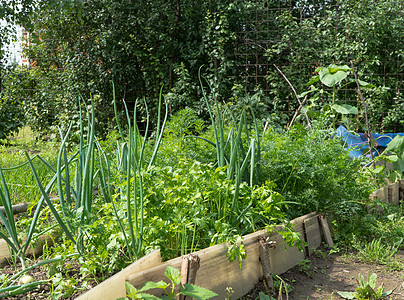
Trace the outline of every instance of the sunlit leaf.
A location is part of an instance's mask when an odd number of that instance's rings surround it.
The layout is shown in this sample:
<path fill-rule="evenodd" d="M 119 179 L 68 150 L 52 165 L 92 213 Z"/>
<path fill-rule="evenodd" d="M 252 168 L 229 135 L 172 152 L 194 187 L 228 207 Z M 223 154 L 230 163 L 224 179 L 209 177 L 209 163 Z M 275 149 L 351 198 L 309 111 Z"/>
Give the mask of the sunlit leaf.
<path fill-rule="evenodd" d="M 217 296 L 217 294 L 205 288 L 201 287 L 191 284 L 184 284 L 184 286 L 181 290 L 181 294 L 195 298 L 201 300 L 210 299 L 216 296 Z"/>
<path fill-rule="evenodd" d="M 358 112 L 357 108 L 353 106 L 346 104 L 334 104 L 331 106 L 333 110 L 344 115 L 351 114 L 357 114 Z"/>

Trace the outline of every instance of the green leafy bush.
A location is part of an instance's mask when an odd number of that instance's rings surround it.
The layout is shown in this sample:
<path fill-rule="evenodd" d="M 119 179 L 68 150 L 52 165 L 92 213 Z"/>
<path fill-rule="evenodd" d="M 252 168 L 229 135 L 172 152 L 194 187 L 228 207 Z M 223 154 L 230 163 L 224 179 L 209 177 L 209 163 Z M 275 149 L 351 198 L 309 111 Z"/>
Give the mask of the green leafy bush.
<path fill-rule="evenodd" d="M 364 185 L 359 171 L 361 167 L 360 162 L 351 159 L 348 153 L 337 139 L 328 138 L 320 129 L 307 130 L 298 124 L 288 132 L 283 132 L 271 129 L 265 134 L 262 143 L 262 173 L 263 179 L 271 179 L 277 186 L 275 190 L 283 195 L 286 200 L 298 203 L 288 211 L 290 217 L 295 217 L 299 215 L 313 211 L 322 212 L 331 212 L 340 218 L 348 220 L 352 214 L 359 212 L 364 208 L 360 203 L 368 198 L 371 187 Z"/>
<path fill-rule="evenodd" d="M 145 245 L 150 248 L 160 246 L 165 257 L 171 257 L 188 253 L 204 247 L 223 242 L 271 224 L 277 224 L 285 219 L 282 209 L 285 205 L 283 197 L 277 193 L 272 191 L 272 186 L 270 182 L 259 187 L 250 188 L 246 183 L 242 183 L 239 189 L 239 195 L 237 209 L 232 205 L 233 197 L 236 189 L 233 181 L 227 179 L 226 170 L 222 168 L 215 168 L 211 165 L 188 160 L 181 160 L 173 166 L 154 167 L 144 174 L 144 211 Z"/>
<path fill-rule="evenodd" d="M 0 92 L 0 140 L 2 140 L 13 134 L 17 133 L 19 129 L 23 126 L 24 122 L 24 114 L 22 108 L 22 103 L 21 98 L 15 96 L 16 91 L 21 83 L 18 79 L 19 69 L 11 69 L 9 70 L 1 70 L 2 74 L 1 73 L 0 85 L 1 83 Z"/>

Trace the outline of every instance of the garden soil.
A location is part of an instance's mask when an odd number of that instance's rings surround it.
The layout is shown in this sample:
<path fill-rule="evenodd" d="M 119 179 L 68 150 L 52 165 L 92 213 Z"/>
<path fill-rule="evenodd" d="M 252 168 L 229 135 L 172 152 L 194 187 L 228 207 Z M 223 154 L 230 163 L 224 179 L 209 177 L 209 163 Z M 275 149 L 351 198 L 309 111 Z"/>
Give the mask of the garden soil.
<path fill-rule="evenodd" d="M 367 279 L 373 273 L 377 273 L 377 280 L 376 287 L 383 285 L 385 291 L 394 290 L 388 299 L 399 300 L 404 300 L 404 271 L 398 271 L 390 270 L 385 266 L 381 265 L 365 264 L 354 259 L 354 255 L 342 255 L 338 254 L 326 255 L 322 255 L 318 252 L 310 257 L 309 261 L 303 265 L 295 267 L 280 276 L 283 280 L 292 286 L 292 291 L 288 293 L 288 299 L 284 292 L 282 299 L 295 300 L 306 300 L 310 299 L 327 300 L 334 300 L 345 299 L 338 295 L 338 291 L 354 292 L 358 285 L 357 284 L 358 275 L 361 274 Z M 257 299 L 259 291 L 266 292 L 262 282 L 245 298 L 250 299 Z M 404 264 L 404 251 L 400 251 L 396 257 Z M 278 295 L 274 292 L 273 296 L 278 299 Z"/>

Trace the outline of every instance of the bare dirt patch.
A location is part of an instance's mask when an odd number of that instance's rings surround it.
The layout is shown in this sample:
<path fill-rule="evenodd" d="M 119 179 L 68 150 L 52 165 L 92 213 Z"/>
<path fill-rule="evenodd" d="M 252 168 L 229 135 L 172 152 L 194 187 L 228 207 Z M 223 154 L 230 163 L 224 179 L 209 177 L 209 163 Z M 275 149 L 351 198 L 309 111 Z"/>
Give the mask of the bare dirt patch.
<path fill-rule="evenodd" d="M 337 300 L 344 299 L 337 294 L 338 291 L 354 292 L 357 287 L 357 278 L 360 273 L 366 278 L 373 273 L 377 273 L 377 287 L 383 284 L 385 291 L 394 290 L 389 299 L 400 300 L 404 300 L 404 271 L 399 271 L 389 270 L 386 266 L 382 265 L 366 264 L 358 261 L 353 258 L 354 256 L 335 254 L 322 256 L 318 254 L 310 256 L 310 261 L 302 265 L 297 266 L 279 276 L 292 286 L 293 290 L 288 294 L 289 300 L 305 300 L 309 299 L 330 300 Z M 266 292 L 264 287 L 261 282 L 246 299 L 256 299 L 260 291 Z M 401 251 L 397 257 L 401 262 L 404 262 L 404 251 Z"/>

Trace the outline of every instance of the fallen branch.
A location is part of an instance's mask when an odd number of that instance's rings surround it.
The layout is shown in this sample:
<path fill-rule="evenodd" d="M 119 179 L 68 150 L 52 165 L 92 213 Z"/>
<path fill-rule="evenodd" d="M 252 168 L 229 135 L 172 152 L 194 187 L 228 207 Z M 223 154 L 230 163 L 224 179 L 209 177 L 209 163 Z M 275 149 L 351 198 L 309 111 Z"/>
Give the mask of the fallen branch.
<path fill-rule="evenodd" d="M 282 75 L 289 85 L 294 93 L 298 102 L 299 102 L 301 109 L 304 113 L 306 117 L 307 122 L 310 129 L 312 129 L 311 123 L 308 116 L 306 111 L 305 110 L 303 106 L 304 103 L 302 103 L 296 91 L 291 83 L 279 68 L 274 64 L 275 67 L 281 75 Z"/>
<path fill-rule="evenodd" d="M 351 59 L 350 64 L 351 62 L 352 71 L 354 75 L 358 90 L 358 95 L 364 106 L 365 114 L 365 121 L 367 133 L 363 135 L 367 138 L 368 142 L 370 156 L 372 161 L 372 165 L 375 170 L 376 167 L 372 151 L 373 146 L 372 145 L 372 137 L 370 132 L 368 116 L 367 105 L 361 92 L 360 86 L 354 66 L 354 65 Z"/>

